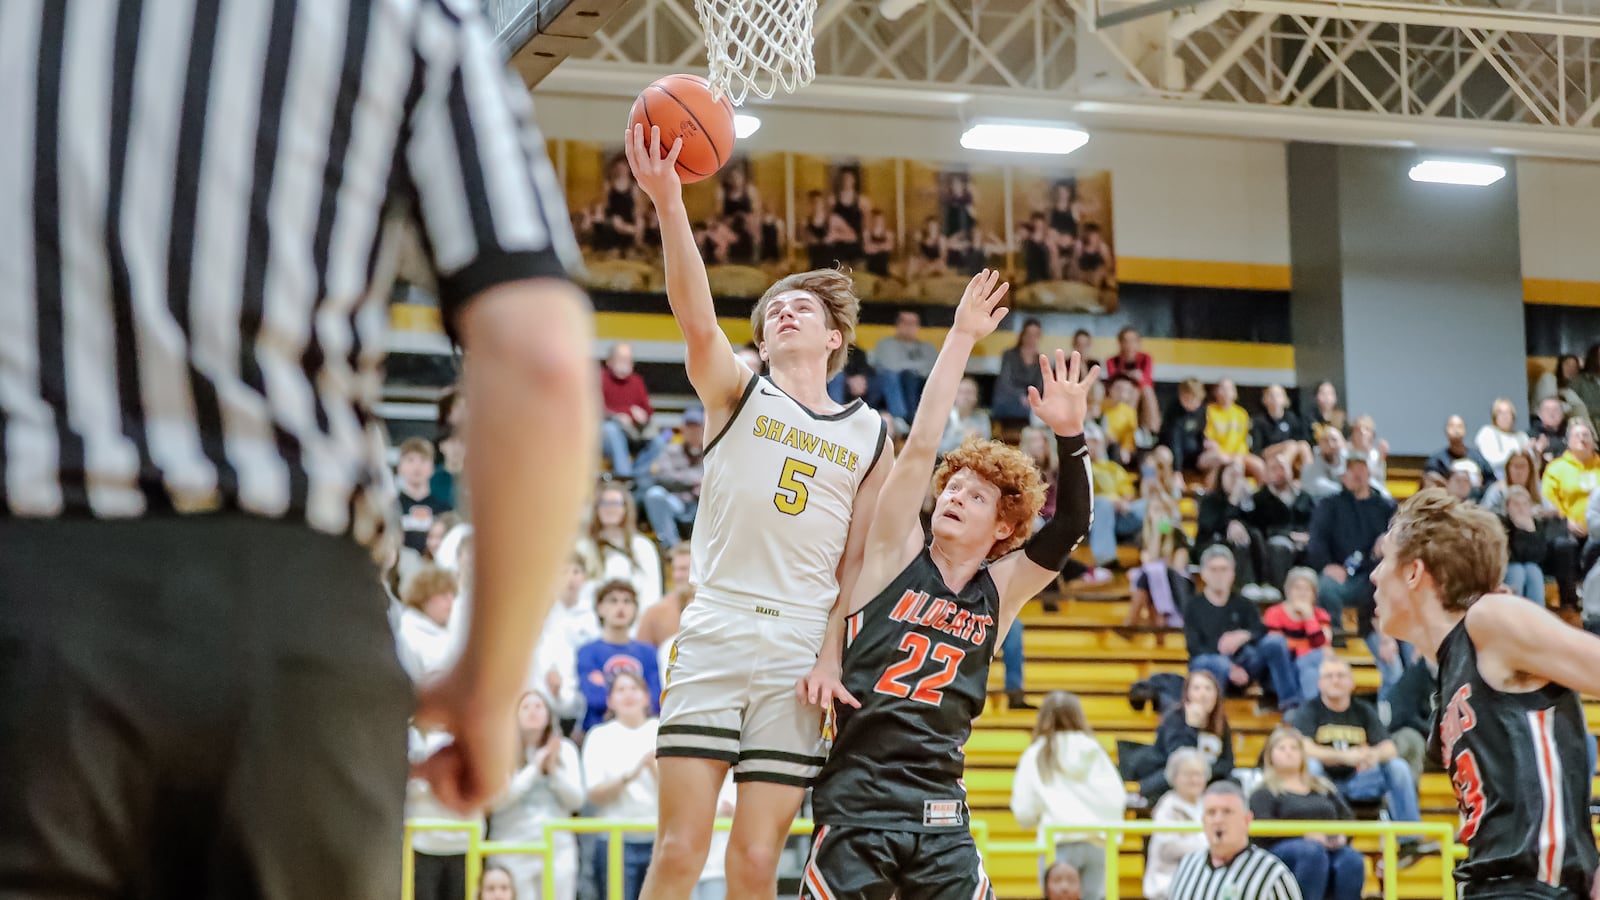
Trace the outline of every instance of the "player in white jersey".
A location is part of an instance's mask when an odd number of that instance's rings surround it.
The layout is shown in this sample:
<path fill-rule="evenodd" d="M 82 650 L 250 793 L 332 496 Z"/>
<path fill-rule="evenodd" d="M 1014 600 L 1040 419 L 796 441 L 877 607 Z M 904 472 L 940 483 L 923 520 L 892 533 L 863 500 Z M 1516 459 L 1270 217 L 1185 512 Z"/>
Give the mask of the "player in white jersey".
<path fill-rule="evenodd" d="M 669 303 L 685 338 L 688 376 L 707 412 L 705 472 L 692 542 L 692 576 L 695 592 L 669 656 L 658 739 L 660 814 L 654 853 L 641 895 L 648 900 L 689 898 L 707 855 L 719 789 L 732 766 L 738 795 L 725 863 L 729 897 L 775 896 L 777 861 L 807 786 L 824 763 L 823 713 L 835 701 L 855 704 L 839 683 L 844 605 L 857 573 L 874 500 L 893 462 L 883 419 L 858 401 L 841 408 L 826 393 L 827 378 L 842 370 L 860 307 L 847 274 L 827 269 L 788 276 L 770 287 L 752 311 L 752 334 L 771 375 L 758 375 L 736 354 L 717 321 L 707 277 L 683 202 L 675 165 L 678 145 L 662 160 L 658 131 L 646 135 L 641 125 L 625 138 L 635 179 L 656 205 L 663 245 Z"/>

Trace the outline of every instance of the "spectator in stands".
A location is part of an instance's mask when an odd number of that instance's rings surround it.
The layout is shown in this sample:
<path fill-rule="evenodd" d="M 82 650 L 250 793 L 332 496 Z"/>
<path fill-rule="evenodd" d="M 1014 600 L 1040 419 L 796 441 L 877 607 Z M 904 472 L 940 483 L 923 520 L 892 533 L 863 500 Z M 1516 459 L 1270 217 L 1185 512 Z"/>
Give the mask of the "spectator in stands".
<path fill-rule="evenodd" d="M 1347 444 L 1347 452 L 1353 452 L 1365 455 L 1368 460 L 1370 481 L 1375 491 L 1388 495 L 1388 491 L 1386 482 L 1387 472 L 1386 466 L 1389 453 L 1389 443 L 1377 436 L 1374 418 L 1367 415 L 1357 417 L 1350 425 L 1350 432 Z"/>
<path fill-rule="evenodd" d="M 1220 781 L 1208 787 L 1203 797 L 1202 819 L 1207 848 L 1191 853 L 1182 860 L 1173 878 L 1168 896 L 1174 900 L 1300 900 L 1300 894 L 1291 872 L 1275 855 L 1249 842 L 1248 827 L 1253 818 L 1247 807 L 1241 787 L 1230 781 Z"/>
<path fill-rule="evenodd" d="M 507 870 L 499 866 L 491 864 L 485 866 L 480 878 L 478 900 L 516 900 L 517 895 L 513 879 Z"/>
<path fill-rule="evenodd" d="M 1478 431 L 1473 442 L 1480 454 L 1492 467 L 1495 479 L 1503 478 L 1505 462 L 1509 457 L 1526 449 L 1530 443 L 1529 435 L 1516 429 L 1516 409 L 1511 400 L 1499 397 L 1491 406 L 1491 420 Z"/>
<path fill-rule="evenodd" d="M 689 543 L 683 542 L 669 551 L 670 585 L 662 600 L 641 616 L 637 630 L 636 639 L 661 649 L 660 671 L 665 672 L 665 656 L 672 640 L 680 629 L 682 612 L 693 598 L 693 587 L 690 582 L 691 564 L 691 549 Z"/>
<path fill-rule="evenodd" d="M 601 580 L 628 579 L 636 589 L 641 610 L 648 610 L 661 597 L 661 570 L 659 552 L 654 541 L 637 531 L 637 510 L 631 493 L 619 482 L 603 482 L 598 485 L 587 533 L 577 541 L 577 550 L 585 560 L 585 567 L 591 578 Z"/>
<path fill-rule="evenodd" d="M 447 670 L 456 652 L 457 635 L 450 629 L 449 625 L 458 590 L 458 580 L 452 572 L 439 567 L 427 566 L 415 572 L 403 587 L 402 598 L 405 608 L 401 615 L 398 639 L 407 649 L 409 658 L 419 670 L 408 673 L 417 681 L 424 681 Z"/>
<path fill-rule="evenodd" d="M 1268 599 L 1277 589 L 1266 584 L 1264 540 L 1245 523 L 1254 510 L 1253 499 L 1241 464 L 1234 462 L 1220 466 L 1212 471 L 1204 496 L 1200 499 L 1197 512 L 1196 546 L 1202 549 L 1214 545 L 1225 545 L 1232 551 L 1237 562 L 1239 579 L 1244 585 L 1242 592 L 1246 599 L 1254 601 Z"/>
<path fill-rule="evenodd" d="M 1049 866 L 1045 873 L 1044 880 L 1045 900 L 1081 900 L 1084 896 L 1082 888 L 1082 878 L 1077 868 L 1067 861 L 1057 861 Z"/>
<path fill-rule="evenodd" d="M 549 698 L 537 689 L 525 692 L 519 700 L 515 712 L 518 728 L 518 749 L 516 770 L 506 790 L 495 802 L 488 822 L 494 841 L 539 842 L 547 822 L 568 818 L 578 812 L 586 798 L 578 748 L 562 736 Z M 574 900 L 577 892 L 578 855 L 576 842 L 571 832 L 557 832 L 552 835 L 555 887 L 553 900 Z M 543 854 L 516 854 L 494 857 L 492 863 L 511 873 L 517 895 L 529 898 L 542 897 Z"/>
<path fill-rule="evenodd" d="M 1283 635 L 1295 660 L 1303 701 L 1317 697 L 1321 664 L 1332 637 L 1331 620 L 1327 611 L 1317 606 L 1317 575 L 1311 568 L 1299 567 L 1289 571 L 1284 584 L 1284 600 L 1268 609 L 1262 617 L 1267 630 Z"/>
<path fill-rule="evenodd" d="M 1378 539 L 1386 531 L 1394 510 L 1394 502 L 1387 497 L 1372 490 L 1366 456 L 1346 453 L 1341 492 L 1319 499 L 1314 508 L 1306 552 L 1307 565 L 1320 571 L 1317 603 L 1329 612 L 1334 632 L 1334 646 L 1342 646 L 1344 632 L 1343 611 L 1352 606 L 1358 609 L 1361 636 L 1370 634 L 1373 590 L 1369 577 L 1378 564 L 1375 558 Z"/>
<path fill-rule="evenodd" d="M 1543 372 L 1536 380 L 1530 394 L 1530 404 L 1537 409 L 1547 399 L 1555 399 L 1562 409 L 1562 417 L 1576 415 L 1588 417 L 1588 410 L 1583 402 L 1572 389 L 1571 382 L 1582 370 L 1581 360 L 1573 354 L 1560 354 L 1554 370 Z"/>
<path fill-rule="evenodd" d="M 1313 773 L 1328 778 L 1346 801 L 1359 802 L 1384 798 L 1391 819 L 1402 822 L 1420 822 L 1418 791 L 1409 766 L 1398 757 L 1398 751 L 1376 709 L 1367 701 L 1353 698 L 1354 680 L 1348 661 L 1331 654 L 1324 659 L 1319 679 L 1319 697 L 1307 703 L 1286 720 L 1303 734 L 1303 745 Z M 1414 858 L 1421 843 L 1415 835 L 1399 838 L 1402 855 Z"/>
<path fill-rule="evenodd" d="M 1215 402 L 1206 408 L 1205 449 L 1197 465 L 1203 471 L 1210 471 L 1220 466 L 1239 463 L 1251 479 L 1261 478 L 1262 460 L 1250 451 L 1251 422 L 1247 411 L 1236 403 L 1237 392 L 1232 380 L 1223 379 L 1215 387 Z"/>
<path fill-rule="evenodd" d="M 1053 691 L 1042 699 L 1031 744 L 1023 751 L 1015 771 L 1010 807 L 1020 825 L 1037 829 L 1042 843 L 1048 825 L 1120 821 L 1124 815 L 1126 797 L 1118 770 L 1092 733 L 1078 697 L 1065 691 Z M 1054 858 L 1072 863 L 1081 874 L 1083 900 L 1102 900 L 1108 874 L 1104 865 L 1104 835 L 1076 833 L 1059 837 Z"/>
<path fill-rule="evenodd" d="M 1546 464 L 1550 461 L 1562 455 L 1567 450 L 1565 437 L 1568 419 L 1559 400 L 1551 396 L 1540 401 L 1537 408 L 1537 414 L 1531 421 L 1530 435 L 1532 447 L 1537 451 L 1542 462 Z"/>
<path fill-rule="evenodd" d="M 1206 446 L 1207 415 L 1204 406 L 1205 389 L 1203 383 L 1193 377 L 1179 384 L 1176 402 L 1162 414 L 1161 444 L 1171 449 L 1175 470 L 1185 472 L 1198 469 Z"/>
<path fill-rule="evenodd" d="M 1262 412 L 1252 420 L 1250 442 L 1253 452 L 1264 459 L 1281 456 L 1288 460 L 1291 468 L 1305 464 L 1311 457 L 1311 439 L 1310 430 L 1295 412 L 1289 408 L 1287 392 L 1280 384 L 1268 385 L 1262 396 Z"/>
<path fill-rule="evenodd" d="M 1471 477 L 1474 496 L 1481 494 L 1482 489 L 1493 482 L 1496 476 L 1493 468 L 1477 449 L 1466 442 L 1466 425 L 1459 415 L 1451 415 L 1444 426 L 1448 444 L 1427 458 L 1423 469 L 1442 475 L 1448 480 L 1458 462 L 1468 464 L 1461 467 Z"/>
<path fill-rule="evenodd" d="M 582 751 L 582 763 L 592 815 L 597 818 L 654 820 L 658 813 L 658 793 L 656 753 L 658 721 L 650 715 L 652 697 L 658 695 L 655 687 L 646 683 L 636 672 L 621 669 L 612 677 L 607 698 L 608 720 L 594 728 L 586 737 Z M 637 900 L 652 853 L 653 836 L 649 831 L 624 834 L 623 862 L 624 896 L 627 900 Z M 590 871 L 593 882 L 601 887 L 600 896 L 606 896 L 609 838 L 603 836 L 595 842 Z"/>
<path fill-rule="evenodd" d="M 453 385 L 442 391 L 437 405 L 437 447 L 443 465 L 436 465 L 429 487 L 432 496 L 452 509 L 464 512 L 468 507 L 457 498 L 458 481 L 464 471 L 465 455 L 464 433 L 467 404 L 458 387 Z"/>
<path fill-rule="evenodd" d="M 411 837 L 414 857 L 414 900 L 465 900 L 466 855 L 472 839 L 466 830 L 416 830 Z M 404 809 L 405 820 L 426 819 L 454 824 L 481 825 L 482 815 L 462 815 L 436 798 L 427 778 L 414 775 L 408 779 Z M 408 755 L 413 768 L 453 741 L 449 734 L 436 730 L 425 731 L 414 726 L 408 730 Z"/>
<path fill-rule="evenodd" d="M 1478 504 L 1497 515 L 1504 515 L 1506 496 L 1511 487 L 1520 486 L 1528 493 L 1533 505 L 1533 513 L 1536 518 L 1556 518 L 1558 514 L 1553 505 L 1543 498 L 1539 475 L 1539 460 L 1535 450 L 1531 446 L 1525 450 L 1514 454 L 1505 463 L 1503 476 L 1487 488 Z"/>
<path fill-rule="evenodd" d="M 1430 729 L 1437 726 L 1432 712 L 1438 688 L 1436 664 L 1424 658 L 1406 667 L 1405 673 L 1390 692 L 1388 732 L 1396 747 L 1398 756 L 1405 761 L 1412 774 L 1414 783 L 1420 785 L 1424 768 L 1427 740 Z"/>
<path fill-rule="evenodd" d="M 596 614 L 601 630 L 601 637 L 577 650 L 577 673 L 588 707 L 582 726 L 586 732 L 601 722 L 605 716 L 611 685 L 619 672 L 630 672 L 638 675 L 648 688 L 652 711 L 659 704 L 660 682 L 656 648 L 628 637 L 638 617 L 637 596 L 630 582 L 619 579 L 604 583 L 596 593 Z"/>
<path fill-rule="evenodd" d="M 1600 455 L 1596 451 L 1595 428 L 1585 419 L 1570 419 L 1567 434 L 1567 451 L 1546 467 L 1541 484 L 1542 494 L 1555 508 L 1564 522 L 1566 534 L 1552 537 L 1548 562 L 1560 589 L 1562 607 L 1577 608 L 1576 582 L 1595 564 L 1595 556 L 1600 554 L 1600 547 L 1590 534 L 1586 519 L 1590 494 L 1600 485 Z"/>
<path fill-rule="evenodd" d="M 1301 733 L 1290 727 L 1280 727 L 1269 736 L 1263 754 L 1262 783 L 1250 796 L 1250 811 L 1256 820 L 1346 821 L 1355 818 L 1347 804 L 1328 780 L 1310 773 Z M 1361 900 L 1365 879 L 1365 863 L 1362 854 L 1351 846 L 1347 835 L 1330 833 L 1310 833 L 1301 837 L 1269 838 L 1260 842 L 1289 866 L 1305 900 Z"/>
<path fill-rule="evenodd" d="M 1583 412 L 1569 412 L 1569 415 L 1581 415 L 1587 417 L 1591 415 L 1600 415 L 1600 341 L 1589 346 L 1585 352 L 1583 369 L 1569 380 L 1568 387 L 1585 408 Z"/>
<path fill-rule="evenodd" d="M 957 388 L 955 403 L 944 432 L 939 450 L 941 455 L 953 451 L 969 438 L 990 439 L 993 433 L 988 412 L 980 407 L 979 387 L 974 379 L 968 377 L 962 379 Z"/>
<path fill-rule="evenodd" d="M 678 439 L 666 446 L 651 467 L 653 485 L 644 493 L 643 504 L 659 545 L 670 550 L 680 542 L 680 527 L 692 525 L 696 514 L 704 471 L 704 432 L 705 414 L 703 408 L 697 405 L 685 410 Z"/>
<path fill-rule="evenodd" d="M 1183 624 L 1182 612 L 1193 595 L 1193 585 L 1183 573 L 1188 557 L 1186 543 L 1177 539 L 1182 535 L 1177 518 L 1156 522 L 1148 511 L 1142 536 L 1141 565 L 1132 577 L 1130 608 L 1123 627 L 1181 628 Z M 1147 503 L 1161 503 L 1164 498 L 1147 483 L 1144 489 Z"/>
<path fill-rule="evenodd" d="M 1079 328 L 1073 333 L 1071 351 L 1079 354 L 1083 371 L 1086 371 L 1096 366 L 1101 365 L 1100 361 L 1092 356 L 1093 337 L 1087 329 Z"/>
<path fill-rule="evenodd" d="M 1142 338 L 1138 330 L 1131 326 L 1126 326 L 1119 330 L 1117 337 L 1118 353 L 1112 358 L 1106 361 L 1105 373 L 1108 380 L 1123 376 L 1131 377 L 1141 390 L 1153 388 L 1154 384 L 1152 357 L 1142 351 Z"/>
<path fill-rule="evenodd" d="M 1002 353 L 999 373 L 995 383 L 991 411 L 994 418 L 1004 423 L 1027 423 L 1031 411 L 1028 402 L 1028 387 L 1042 389 L 1042 375 L 1038 361 L 1042 331 L 1042 324 L 1036 317 L 1023 320 L 1016 345 Z"/>
<path fill-rule="evenodd" d="M 1341 431 L 1331 427 L 1325 427 L 1318 434 L 1317 450 L 1312 459 L 1302 470 L 1301 479 L 1302 489 L 1316 500 L 1339 493 L 1343 488 L 1343 478 L 1345 471 L 1346 442 Z"/>
<path fill-rule="evenodd" d="M 423 559 L 428 562 L 438 563 L 441 546 L 447 534 L 453 529 L 462 524 L 461 519 L 454 511 L 442 513 L 435 517 L 426 534 L 425 544 L 422 554 Z"/>
<path fill-rule="evenodd" d="M 1500 517 L 1508 535 L 1508 559 L 1504 582 L 1515 594 L 1544 605 L 1545 578 L 1542 567 L 1548 555 L 1549 545 L 1534 515 L 1533 501 L 1526 489 L 1520 486 L 1513 486 L 1508 491 L 1505 501 L 1505 513 Z"/>
<path fill-rule="evenodd" d="M 1124 467 L 1108 458 L 1106 436 L 1099 428 L 1089 427 L 1085 429 L 1086 442 L 1091 459 L 1094 513 L 1092 517 L 1088 539 L 1096 567 L 1117 564 L 1117 543 L 1141 534 L 1146 504 L 1139 496 L 1133 475 Z"/>
<path fill-rule="evenodd" d="M 1142 484 L 1146 484 L 1166 495 L 1175 504 L 1181 501 L 1187 491 L 1187 484 L 1175 464 L 1174 452 L 1169 446 L 1157 445 L 1146 457 L 1141 466 Z"/>
<path fill-rule="evenodd" d="M 1245 514 L 1244 522 L 1264 541 L 1264 583 L 1275 586 L 1282 585 L 1289 570 L 1303 555 L 1309 539 L 1309 529 L 1315 500 L 1295 483 L 1287 460 L 1275 455 L 1265 456 L 1263 483 L 1253 496 L 1250 509 Z"/>
<path fill-rule="evenodd" d="M 1227 717 L 1222 686 L 1209 671 L 1198 669 L 1189 672 L 1184 683 L 1182 703 L 1165 712 L 1157 726 L 1152 756 L 1163 764 L 1139 779 L 1139 795 L 1153 802 L 1165 795 L 1172 785 L 1167 773 L 1166 761 L 1179 751 L 1188 748 L 1197 750 L 1207 762 L 1207 782 L 1231 777 L 1235 764 L 1233 736 Z"/>
<path fill-rule="evenodd" d="M 1140 450 L 1139 432 L 1141 423 L 1138 407 L 1140 401 L 1138 384 L 1129 376 L 1118 376 L 1107 381 L 1107 399 L 1102 407 L 1101 416 L 1111 455 L 1123 467 L 1137 470 L 1136 458 Z"/>
<path fill-rule="evenodd" d="M 937 347 L 919 337 L 921 323 L 920 316 L 915 310 L 900 310 L 897 315 L 894 332 L 873 346 L 869 359 L 877 372 L 887 411 L 902 422 L 910 422 L 920 401 L 922 390 L 938 354 Z"/>
<path fill-rule="evenodd" d="M 602 448 L 611 466 L 611 475 L 621 479 L 631 479 L 633 475 L 633 453 L 646 442 L 653 411 L 648 390 L 642 378 L 634 368 L 634 358 L 631 345 L 618 341 L 611 349 L 602 368 L 601 385 L 605 416 L 602 422 Z"/>
<path fill-rule="evenodd" d="M 1336 387 L 1330 381 L 1324 381 L 1318 385 L 1315 395 L 1316 409 L 1310 417 L 1310 423 L 1314 437 L 1320 439 L 1322 431 L 1328 428 L 1343 432 L 1346 422 L 1345 410 L 1338 408 L 1338 396 Z"/>
<path fill-rule="evenodd" d="M 1172 753 L 1166 760 L 1163 774 L 1172 787 L 1156 804 L 1151 815 L 1152 824 L 1160 825 L 1183 824 L 1200 824 L 1202 817 L 1201 799 L 1213 769 L 1203 754 L 1195 747 L 1183 747 Z M 1183 857 L 1206 848 L 1206 838 L 1201 830 L 1189 832 L 1158 832 L 1150 835 L 1147 845 L 1142 890 L 1145 900 L 1168 900 L 1172 877 Z"/>
<path fill-rule="evenodd" d="M 869 361 L 867 352 L 852 342 L 848 349 L 845 368 L 828 382 L 829 396 L 841 405 L 860 398 L 866 405 L 875 409 L 884 409 L 884 400 L 876 372 Z M 756 354 L 758 367 L 752 368 L 753 372 L 762 372 L 765 364 Z"/>
<path fill-rule="evenodd" d="M 431 442 L 422 438 L 410 438 L 401 443 L 396 471 L 401 526 L 403 530 L 405 547 L 418 554 L 425 553 L 428 533 L 436 516 L 449 511 L 450 507 L 444 500 L 432 495 L 431 484 L 435 469 L 435 448 Z"/>
<path fill-rule="evenodd" d="M 575 725 L 586 714 L 587 706 L 577 674 L 576 650 L 600 638 L 600 630 L 591 595 L 585 588 L 589 584 L 582 557 L 574 551 L 541 633 L 528 683 L 529 688 L 540 687 L 554 703 L 556 718 Z M 570 733 L 571 725 L 562 729 Z"/>
<path fill-rule="evenodd" d="M 1190 670 L 1206 670 L 1221 684 L 1243 689 L 1253 681 L 1277 691 L 1280 710 L 1289 710 L 1298 704 L 1298 677 L 1283 636 L 1268 634 L 1253 603 L 1233 593 L 1235 566 L 1232 553 L 1224 546 L 1216 545 L 1205 550 L 1201 556 L 1201 576 L 1204 582 L 1203 593 L 1189 602 L 1183 613 Z"/>

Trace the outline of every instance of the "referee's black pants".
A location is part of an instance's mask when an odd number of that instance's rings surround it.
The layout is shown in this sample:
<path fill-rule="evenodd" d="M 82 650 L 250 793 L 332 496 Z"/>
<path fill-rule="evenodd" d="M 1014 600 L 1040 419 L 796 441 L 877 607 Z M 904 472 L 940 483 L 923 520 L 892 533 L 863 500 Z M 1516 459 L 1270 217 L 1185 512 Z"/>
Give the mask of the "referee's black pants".
<path fill-rule="evenodd" d="M 394 900 L 399 891 L 407 723 L 414 696 L 398 664 L 381 591 L 368 553 L 353 542 L 315 533 L 302 526 L 231 516 L 122 522 L 0 520 L 0 900 L 134 900 L 178 898 Z"/>

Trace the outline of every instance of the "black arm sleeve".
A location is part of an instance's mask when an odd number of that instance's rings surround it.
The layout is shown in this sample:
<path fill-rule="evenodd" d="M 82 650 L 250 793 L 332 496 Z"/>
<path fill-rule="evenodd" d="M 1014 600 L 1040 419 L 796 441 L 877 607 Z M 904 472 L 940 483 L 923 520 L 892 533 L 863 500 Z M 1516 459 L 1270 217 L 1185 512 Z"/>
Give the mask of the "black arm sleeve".
<path fill-rule="evenodd" d="M 1070 436 L 1057 436 L 1059 457 L 1059 481 L 1057 491 L 1057 502 L 1054 514 L 1025 544 L 1023 550 L 1029 560 L 1043 568 L 1058 571 L 1065 565 L 1072 551 L 1086 536 L 1092 520 L 1092 483 L 1090 477 L 1090 459 L 1082 433 Z"/>

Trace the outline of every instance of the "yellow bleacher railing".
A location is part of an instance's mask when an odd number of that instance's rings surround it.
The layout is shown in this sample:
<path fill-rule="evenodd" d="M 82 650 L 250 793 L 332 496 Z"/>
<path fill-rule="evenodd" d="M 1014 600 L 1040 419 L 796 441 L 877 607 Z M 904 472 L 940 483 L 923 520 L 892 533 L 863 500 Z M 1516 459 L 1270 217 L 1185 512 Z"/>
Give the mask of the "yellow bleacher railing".
<path fill-rule="evenodd" d="M 553 833 L 605 833 L 609 839 L 607 850 L 607 900 L 622 899 L 623 834 L 655 831 L 657 823 L 652 820 L 566 819 L 545 823 L 541 840 L 533 842 L 484 841 L 481 824 L 416 818 L 405 823 L 401 900 L 414 900 L 415 882 L 413 836 L 416 831 L 449 831 L 465 833 L 468 837 L 465 896 L 476 899 L 484 857 L 499 855 L 536 854 L 543 856 L 541 896 L 554 897 Z M 1450 824 L 1434 822 L 1289 821 L 1253 821 L 1249 834 L 1261 837 L 1298 837 L 1309 833 L 1342 834 L 1352 837 L 1378 836 L 1384 861 L 1383 882 L 1384 900 L 1398 900 L 1398 838 L 1413 835 L 1439 842 L 1441 897 L 1455 896 L 1453 869 L 1457 857 L 1465 855 Z M 972 820 L 971 828 L 980 856 L 1009 855 L 1046 856 L 1061 835 L 1088 833 L 1105 838 L 1106 872 L 1105 900 L 1120 900 L 1120 882 L 1116 876 L 1121 839 L 1127 835 L 1144 836 L 1166 832 L 1200 832 L 1199 824 L 1160 824 L 1148 821 L 1129 820 L 1100 824 L 1046 826 L 1044 842 L 991 842 L 986 820 Z M 811 833 L 811 821 L 799 819 L 790 826 L 790 835 Z M 717 819 L 714 829 L 726 832 L 731 826 L 731 819 Z"/>

